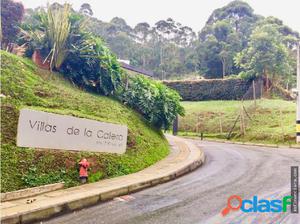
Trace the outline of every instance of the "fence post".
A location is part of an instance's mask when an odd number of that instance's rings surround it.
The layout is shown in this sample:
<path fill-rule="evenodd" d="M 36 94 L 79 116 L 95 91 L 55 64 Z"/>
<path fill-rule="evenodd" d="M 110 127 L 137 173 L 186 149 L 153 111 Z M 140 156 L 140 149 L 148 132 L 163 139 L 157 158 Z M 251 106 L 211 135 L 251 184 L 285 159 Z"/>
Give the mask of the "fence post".
<path fill-rule="evenodd" d="M 246 135 L 245 134 L 245 127 L 244 112 L 243 107 L 241 107 L 240 112 L 240 131 L 242 136 Z"/>
<path fill-rule="evenodd" d="M 219 116 L 219 120 L 220 134 L 222 135 L 223 134 L 222 123 L 222 115 L 220 111 Z"/>
<path fill-rule="evenodd" d="M 263 97 L 264 87 L 264 83 L 263 79 L 260 79 L 260 99 L 264 98 Z"/>
<path fill-rule="evenodd" d="M 253 97 L 255 109 L 256 109 L 256 93 L 255 82 L 253 79 L 252 83 L 253 89 Z"/>
<path fill-rule="evenodd" d="M 173 134 L 175 137 L 178 133 L 178 115 L 176 115 L 176 117 L 173 123 Z"/>
<path fill-rule="evenodd" d="M 197 131 L 197 136 L 199 136 L 200 128 L 199 129 L 200 121 L 200 116 L 201 115 L 197 114 L 197 122 L 196 126 L 197 128 L 196 133 Z"/>
<path fill-rule="evenodd" d="M 282 132 L 283 143 L 285 139 L 285 135 L 284 137 L 285 134 L 284 131 L 283 120 L 282 109 L 280 106 L 280 124 Z"/>

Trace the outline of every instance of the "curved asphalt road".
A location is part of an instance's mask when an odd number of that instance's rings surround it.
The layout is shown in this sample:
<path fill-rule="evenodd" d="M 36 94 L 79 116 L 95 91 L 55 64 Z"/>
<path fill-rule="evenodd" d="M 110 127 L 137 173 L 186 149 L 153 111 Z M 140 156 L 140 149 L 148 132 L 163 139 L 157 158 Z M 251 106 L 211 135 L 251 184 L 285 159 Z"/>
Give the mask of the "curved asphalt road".
<path fill-rule="evenodd" d="M 180 178 L 170 182 L 132 194 L 132 197 L 125 201 L 115 200 L 104 203 L 72 213 L 52 219 L 45 223 L 79 223 L 86 224 L 90 223 L 125 224 L 138 224 L 142 223 L 151 224 L 161 223 L 166 224 L 185 223 L 189 223 L 193 224 L 198 223 L 228 223 L 232 224 L 249 223 L 274 223 L 295 224 L 300 223 L 300 214 L 290 214 L 289 208 L 287 213 L 247 213 L 243 213 L 240 211 L 234 211 L 230 213 L 225 217 L 220 216 L 220 212 L 226 205 L 228 196 L 235 194 L 239 195 L 243 198 L 251 199 L 256 194 L 259 199 L 280 198 L 290 193 L 290 166 L 300 166 L 300 149 L 295 149 L 281 148 L 277 149 L 200 141 L 188 140 L 199 146 L 205 153 L 206 157 L 206 161 L 204 165 L 195 171 Z"/>

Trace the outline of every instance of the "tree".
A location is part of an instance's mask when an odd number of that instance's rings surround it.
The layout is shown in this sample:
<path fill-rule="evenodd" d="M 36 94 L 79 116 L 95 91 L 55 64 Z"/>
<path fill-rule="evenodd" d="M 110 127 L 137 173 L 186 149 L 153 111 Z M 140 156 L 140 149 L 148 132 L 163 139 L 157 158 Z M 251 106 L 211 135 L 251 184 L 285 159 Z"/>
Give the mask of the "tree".
<path fill-rule="evenodd" d="M 239 52 L 242 50 L 242 44 L 238 35 L 235 31 L 231 32 L 227 36 L 226 40 L 220 42 L 221 48 L 221 50 L 219 54 L 222 64 L 222 72 L 223 78 L 227 75 L 235 74 L 239 73 L 240 70 L 235 66 L 234 61 L 234 56 Z"/>
<path fill-rule="evenodd" d="M 228 21 L 231 26 L 239 35 L 243 44 L 246 44 L 247 40 L 250 35 L 252 30 L 256 24 L 256 23 L 261 17 L 253 13 L 254 10 L 247 3 L 243 1 L 232 1 L 227 5 L 221 8 L 214 10 L 206 23 L 205 27 L 200 31 L 199 36 L 200 40 L 204 41 L 207 35 L 210 35 L 211 31 L 211 27 L 219 21 L 225 20 Z"/>
<path fill-rule="evenodd" d="M 243 69 L 242 75 L 248 78 L 252 78 L 263 77 L 266 79 L 266 86 L 268 91 L 270 87 L 269 83 L 269 79 L 274 83 L 285 76 L 290 74 L 292 70 L 291 69 L 289 55 L 287 47 L 283 43 L 283 38 L 282 34 L 278 31 L 275 25 L 271 24 L 265 24 L 265 25 L 256 27 L 254 31 L 252 32 L 248 46 L 248 47 L 238 54 L 235 58 L 235 63 Z"/>
<path fill-rule="evenodd" d="M 110 22 L 110 24 L 115 26 L 116 30 L 119 31 L 124 32 L 128 34 L 132 32 L 132 28 L 128 25 L 124 19 L 119 17 L 114 17 Z"/>
<path fill-rule="evenodd" d="M 132 29 L 123 18 L 114 17 L 109 23 L 97 20 L 96 18 L 90 17 L 87 29 L 102 38 L 107 42 L 112 51 L 120 58 L 130 60 L 131 65 L 149 70 L 154 72 L 155 77 L 160 78 L 163 76 L 172 76 L 175 72 L 175 74 L 194 72 L 197 63 L 192 55 L 192 54 L 197 55 L 193 52 L 196 35 L 192 29 L 177 22 L 172 19 L 162 20 L 152 27 L 147 23 L 139 23 Z M 174 52 L 171 51 L 172 48 Z M 174 65 L 170 63 L 175 63 Z"/>
<path fill-rule="evenodd" d="M 270 16 L 258 22 L 257 26 L 262 26 L 268 24 L 272 24 L 282 36 L 283 38 L 283 42 L 286 46 L 287 47 L 292 50 L 297 47 L 298 41 L 300 38 L 300 36 L 298 32 L 294 31 L 289 27 L 283 24 L 283 23 L 280 19 Z"/>
<path fill-rule="evenodd" d="M 180 47 L 186 47 L 190 45 L 195 39 L 196 41 L 196 36 L 195 32 L 191 28 L 187 26 L 183 26 L 179 23 L 174 21 L 171 17 L 166 20 L 161 20 L 156 23 L 154 28 L 153 29 L 153 30 L 157 36 L 158 35 L 160 40 L 166 42 L 175 44 Z"/>
<path fill-rule="evenodd" d="M 14 42 L 16 39 L 17 35 L 19 32 L 19 25 L 22 20 L 24 13 L 24 7 L 22 3 L 20 2 L 16 2 L 12 0 L 2 0 L 1 3 L 1 27 L 2 31 L 1 40 L 1 48 L 6 48 L 9 44 Z"/>
<path fill-rule="evenodd" d="M 92 16 L 93 14 L 93 12 L 91 8 L 90 4 L 86 3 L 83 3 L 80 8 L 79 12 L 85 15 Z"/>
<path fill-rule="evenodd" d="M 220 20 L 222 21 L 217 21 L 214 26 L 214 34 L 217 39 L 220 46 L 220 51 L 218 55 L 221 61 L 222 65 L 222 78 L 226 78 L 227 72 L 231 72 L 234 70 L 233 65 L 233 58 L 235 54 L 241 50 L 241 45 L 240 40 L 236 31 L 230 24 L 231 23 L 227 20 Z"/>
<path fill-rule="evenodd" d="M 229 3 L 229 4 L 221 8 L 215 10 L 209 18 L 207 22 L 207 24 L 213 24 L 218 21 L 220 20 L 229 19 L 233 19 L 235 23 L 235 24 L 237 28 L 239 24 L 239 20 L 240 22 L 242 18 L 247 17 L 253 17 L 253 11 L 254 11 L 247 3 L 243 1 L 236 0 Z"/>
<path fill-rule="evenodd" d="M 212 36 L 209 36 L 205 42 L 199 43 L 201 44 L 197 47 L 198 57 L 198 63 L 200 74 L 205 74 L 203 75 L 207 78 L 220 78 L 220 74 L 222 74 L 222 64 L 219 57 L 220 49 L 220 45 L 217 40 L 215 36 L 211 35 Z"/>
<path fill-rule="evenodd" d="M 205 26 L 199 34 L 200 43 L 198 48 L 199 68 L 200 73 L 204 73 L 205 77 L 210 78 L 224 78 L 226 75 L 240 72 L 233 62 L 233 56 L 247 46 L 249 36 L 259 17 L 253 14 L 253 10 L 247 3 L 240 1 L 234 1 L 223 7 L 215 10 L 209 18 Z"/>
<path fill-rule="evenodd" d="M 147 23 L 138 23 L 134 28 L 134 32 L 136 37 L 140 42 L 145 44 L 147 42 L 147 38 L 151 33 L 151 28 L 149 24 Z"/>

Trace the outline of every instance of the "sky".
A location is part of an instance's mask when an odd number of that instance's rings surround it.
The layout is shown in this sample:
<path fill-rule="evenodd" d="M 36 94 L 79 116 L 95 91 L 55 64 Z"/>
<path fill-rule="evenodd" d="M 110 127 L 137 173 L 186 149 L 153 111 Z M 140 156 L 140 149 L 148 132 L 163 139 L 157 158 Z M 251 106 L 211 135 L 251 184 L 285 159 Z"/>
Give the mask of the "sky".
<path fill-rule="evenodd" d="M 94 17 L 107 22 L 116 16 L 125 19 L 128 24 L 133 27 L 140 22 L 147 22 L 151 25 L 162 19 L 172 18 L 177 22 L 192 27 L 194 31 L 200 31 L 204 26 L 211 13 L 216 9 L 222 7 L 232 1 L 230 0 L 150 0 L 66 0 L 18 0 L 24 3 L 25 8 L 35 8 L 39 6 L 46 6 L 47 3 L 58 2 L 62 3 L 67 2 L 71 4 L 75 10 L 78 10 L 83 3 L 89 3 L 91 6 L 94 13 Z M 280 19 L 294 30 L 300 32 L 300 0 L 245 0 L 254 10 L 255 13 L 265 16 L 274 16 Z"/>

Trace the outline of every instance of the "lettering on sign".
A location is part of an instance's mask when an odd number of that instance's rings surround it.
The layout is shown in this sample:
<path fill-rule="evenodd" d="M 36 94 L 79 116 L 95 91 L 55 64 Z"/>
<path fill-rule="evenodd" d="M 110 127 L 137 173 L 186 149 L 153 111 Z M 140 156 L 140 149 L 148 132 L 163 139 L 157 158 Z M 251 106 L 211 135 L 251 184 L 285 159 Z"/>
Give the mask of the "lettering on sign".
<path fill-rule="evenodd" d="M 117 153 L 121 154 L 126 151 L 127 139 L 127 126 L 101 122 L 93 120 L 78 118 L 71 116 L 61 115 L 50 113 L 27 109 L 21 109 L 19 117 L 17 139 L 17 146 L 26 147 L 56 149 L 72 150 L 81 151 L 102 152 Z"/>

